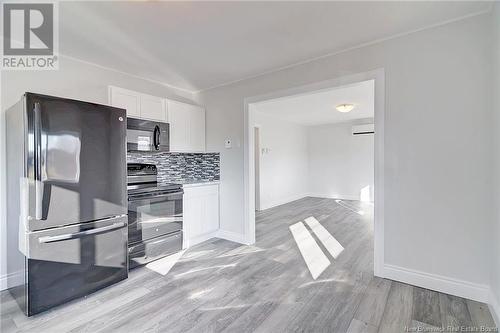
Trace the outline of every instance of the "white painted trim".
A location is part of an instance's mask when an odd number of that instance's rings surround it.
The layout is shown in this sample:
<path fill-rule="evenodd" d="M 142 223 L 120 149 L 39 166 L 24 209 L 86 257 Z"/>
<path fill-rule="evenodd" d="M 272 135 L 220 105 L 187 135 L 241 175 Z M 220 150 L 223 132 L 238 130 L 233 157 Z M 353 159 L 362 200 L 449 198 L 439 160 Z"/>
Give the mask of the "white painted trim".
<path fill-rule="evenodd" d="M 0 257 L 0 290 L 3 290 L 7 288 L 6 276 L 7 275 L 7 259 L 6 255 L 7 251 L 7 211 L 6 207 L 7 195 L 7 185 L 6 168 L 7 164 L 6 153 L 6 119 L 3 104 L 3 98 L 0 98 Z M 3 91 L 2 86 L 2 72 L 0 69 L 0 93 Z M 6 275 L 1 275 L 5 272 Z"/>
<path fill-rule="evenodd" d="M 289 197 L 273 201 L 269 203 L 265 204 L 263 204 L 261 199 L 261 205 L 260 210 L 264 210 L 276 207 L 285 204 L 289 203 L 293 201 L 301 199 L 306 197 L 309 196 L 306 192 L 302 194 L 294 195 Z"/>
<path fill-rule="evenodd" d="M 375 156 L 374 201 L 375 210 L 374 219 L 374 275 L 383 277 L 384 253 L 384 154 L 385 86 L 385 72 L 383 68 L 367 72 L 355 74 L 288 89 L 273 92 L 258 96 L 244 98 L 244 225 L 244 237 L 250 245 L 255 243 L 255 204 L 254 200 L 255 194 L 254 146 L 253 129 L 254 119 L 251 110 L 253 103 L 295 95 L 335 88 L 368 80 L 375 80 L 375 109 L 374 113 L 375 129 L 375 143 L 374 152 Z"/>
<path fill-rule="evenodd" d="M 188 239 L 186 239 L 186 243 L 184 248 L 188 248 L 213 238 L 217 237 L 219 231 L 218 230 L 211 232 L 207 233 Z"/>
<path fill-rule="evenodd" d="M 175 90 L 193 95 L 197 92 L 192 90 L 176 86 L 160 81 L 123 71 L 113 68 L 105 66 L 79 58 L 59 53 L 59 58 L 66 58 L 70 60 L 82 63 L 88 65 L 96 67 L 102 69 L 117 73 L 138 79 L 146 81 L 166 87 Z"/>
<path fill-rule="evenodd" d="M 495 293 L 490 289 L 488 306 L 492 315 L 493 318 L 496 324 L 496 326 L 500 328 L 500 303 L 499 305 L 498 300 L 496 297 Z"/>
<path fill-rule="evenodd" d="M 262 161 L 261 151 L 262 147 L 262 137 L 261 133 L 262 129 L 262 125 L 260 124 L 254 123 L 253 125 L 254 137 L 255 135 L 256 129 L 259 134 L 259 150 L 256 154 L 254 149 L 254 163 L 255 161 L 255 156 L 259 155 L 259 161 L 258 166 L 259 164 L 258 177 L 259 175 L 258 184 L 258 190 L 259 188 L 258 195 L 258 199 L 257 197 L 257 193 L 255 193 L 256 202 L 255 205 L 255 210 L 258 211 L 264 210 L 262 203 L 262 195 L 261 197 L 262 189 L 261 177 Z M 255 177 L 254 182 L 257 183 L 257 172 Z"/>
<path fill-rule="evenodd" d="M 490 291 L 489 286 L 439 275 L 405 268 L 393 265 L 385 264 L 383 270 L 384 268 L 383 276 L 389 279 L 409 284 L 440 292 L 481 302 L 488 303 Z"/>
<path fill-rule="evenodd" d="M 0 277 L 0 291 L 8 289 L 8 288 L 20 285 L 24 283 L 24 272 L 22 271 L 18 271 L 16 272 L 11 273 L 1 276 Z"/>
<path fill-rule="evenodd" d="M 381 276 L 383 267 L 385 263 L 385 243 L 384 239 L 385 203 L 384 181 L 385 177 L 384 173 L 385 157 L 384 153 L 385 147 L 385 73 L 383 68 L 374 74 L 375 80 L 375 92 L 374 96 L 375 100 L 374 117 L 375 134 L 374 137 L 374 276 Z"/>
<path fill-rule="evenodd" d="M 223 230 L 219 230 L 216 237 L 234 242 L 243 244 L 248 245 L 253 244 L 249 242 L 248 241 L 244 234 L 236 233 L 231 231 Z"/>

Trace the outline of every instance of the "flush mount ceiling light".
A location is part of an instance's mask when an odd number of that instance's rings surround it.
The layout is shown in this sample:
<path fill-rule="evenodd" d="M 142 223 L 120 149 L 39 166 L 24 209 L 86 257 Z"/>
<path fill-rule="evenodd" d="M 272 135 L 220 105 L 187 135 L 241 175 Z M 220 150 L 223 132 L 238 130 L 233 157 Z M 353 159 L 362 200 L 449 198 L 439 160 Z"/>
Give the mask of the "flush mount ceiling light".
<path fill-rule="evenodd" d="M 354 108 L 354 104 L 340 104 L 336 106 L 336 110 L 340 112 L 345 113 L 352 111 Z"/>

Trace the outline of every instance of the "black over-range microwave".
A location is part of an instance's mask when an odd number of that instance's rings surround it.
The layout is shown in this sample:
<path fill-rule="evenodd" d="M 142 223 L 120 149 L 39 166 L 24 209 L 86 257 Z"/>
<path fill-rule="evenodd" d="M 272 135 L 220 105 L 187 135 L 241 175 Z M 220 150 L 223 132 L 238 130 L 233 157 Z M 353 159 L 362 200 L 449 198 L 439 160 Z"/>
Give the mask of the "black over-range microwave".
<path fill-rule="evenodd" d="M 127 118 L 127 151 L 169 152 L 169 124 L 166 123 L 134 118 Z"/>

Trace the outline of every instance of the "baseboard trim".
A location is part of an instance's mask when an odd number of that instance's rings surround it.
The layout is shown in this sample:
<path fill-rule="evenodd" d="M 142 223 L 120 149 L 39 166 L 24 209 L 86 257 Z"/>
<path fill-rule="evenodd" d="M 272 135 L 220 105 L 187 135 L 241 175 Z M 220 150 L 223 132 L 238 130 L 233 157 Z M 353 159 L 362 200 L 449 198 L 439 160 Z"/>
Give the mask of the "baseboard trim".
<path fill-rule="evenodd" d="M 333 199 L 348 200 L 354 200 L 358 201 L 360 200 L 359 196 L 351 195 L 337 195 L 333 196 L 328 194 L 316 193 L 310 193 L 306 196 L 312 197 L 323 198 Z"/>
<path fill-rule="evenodd" d="M 490 289 L 488 306 L 492 315 L 493 318 L 496 324 L 496 326 L 500 328 L 500 305 L 498 299 L 492 289 L 491 291 Z"/>
<path fill-rule="evenodd" d="M 216 237 L 227 240 L 247 245 L 249 244 L 245 235 L 245 234 L 236 233 L 231 231 L 223 230 L 219 230 Z"/>
<path fill-rule="evenodd" d="M 24 273 L 23 271 L 19 271 L 11 273 L 0 276 L 0 291 L 5 290 L 12 287 L 20 285 L 24 283 Z"/>
<path fill-rule="evenodd" d="M 436 291 L 481 302 L 488 303 L 489 301 L 490 295 L 489 287 L 485 285 L 473 283 L 466 281 L 447 277 L 404 268 L 392 265 L 385 264 L 383 268 L 383 277 L 393 280 L 417 286 Z"/>
<path fill-rule="evenodd" d="M 302 193 L 304 194 L 296 195 L 292 196 L 285 199 L 277 200 L 272 202 L 268 204 L 261 204 L 259 211 L 268 209 L 276 207 L 285 204 L 307 197 L 326 198 L 330 199 L 351 200 L 359 201 L 360 200 L 359 196 L 353 195 L 336 195 L 334 196 L 326 194 L 316 193 Z"/>
<path fill-rule="evenodd" d="M 276 207 L 297 200 L 301 199 L 305 197 L 309 196 L 308 193 L 302 193 L 304 194 L 295 195 L 288 197 L 284 199 L 276 200 L 270 203 L 266 204 L 261 204 L 259 210 L 264 210 Z"/>

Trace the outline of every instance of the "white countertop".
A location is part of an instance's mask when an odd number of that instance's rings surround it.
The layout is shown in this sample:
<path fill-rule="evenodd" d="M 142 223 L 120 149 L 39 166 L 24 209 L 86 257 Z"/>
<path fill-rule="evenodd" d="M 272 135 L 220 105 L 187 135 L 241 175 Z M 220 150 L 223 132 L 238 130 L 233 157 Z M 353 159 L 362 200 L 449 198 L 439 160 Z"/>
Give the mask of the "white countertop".
<path fill-rule="evenodd" d="M 187 187 L 203 186 L 210 185 L 217 185 L 221 182 L 218 180 L 214 180 L 210 181 L 206 180 L 188 180 L 179 182 L 178 183 L 182 184 L 184 188 Z"/>

